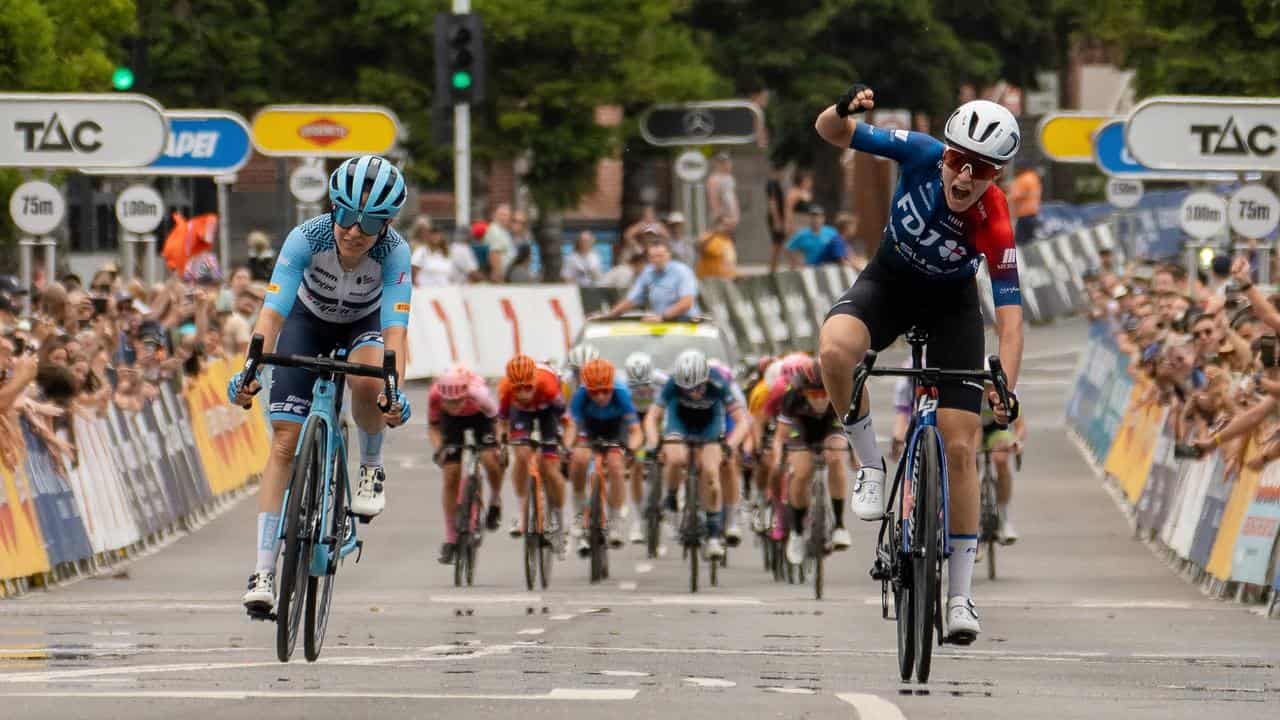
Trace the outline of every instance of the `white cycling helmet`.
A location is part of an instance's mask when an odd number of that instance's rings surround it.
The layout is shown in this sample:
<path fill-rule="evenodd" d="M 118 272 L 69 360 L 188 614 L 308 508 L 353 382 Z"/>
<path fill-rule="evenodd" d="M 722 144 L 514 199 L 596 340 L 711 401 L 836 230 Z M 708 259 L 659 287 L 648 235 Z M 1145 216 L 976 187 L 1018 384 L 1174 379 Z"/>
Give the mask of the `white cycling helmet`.
<path fill-rule="evenodd" d="M 599 352 L 593 345 L 585 344 L 581 344 L 571 349 L 566 357 L 565 364 L 568 369 L 577 371 L 588 362 L 599 357 Z"/>
<path fill-rule="evenodd" d="M 675 361 L 672 375 L 677 385 L 686 389 L 694 388 L 708 380 L 710 371 L 707 359 L 704 353 L 698 350 L 691 349 L 682 352 Z"/>
<path fill-rule="evenodd" d="M 628 382 L 633 385 L 641 385 L 651 382 L 653 374 L 652 357 L 647 353 L 638 351 L 630 354 L 625 360 L 624 364 Z"/>
<path fill-rule="evenodd" d="M 944 138 L 948 144 L 986 158 L 998 165 L 1003 165 L 1014 157 L 1020 146 L 1020 131 L 1015 118 L 1007 108 L 987 100 L 972 100 L 962 105 L 951 114 L 945 125 Z"/>

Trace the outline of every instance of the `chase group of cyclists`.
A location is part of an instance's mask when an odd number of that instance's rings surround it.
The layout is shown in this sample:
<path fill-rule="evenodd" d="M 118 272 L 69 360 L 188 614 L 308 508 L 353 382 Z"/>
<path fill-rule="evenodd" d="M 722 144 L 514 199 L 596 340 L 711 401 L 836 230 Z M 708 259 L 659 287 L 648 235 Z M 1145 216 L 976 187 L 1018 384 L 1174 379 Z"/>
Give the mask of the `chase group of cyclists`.
<path fill-rule="evenodd" d="M 947 120 L 942 141 L 920 132 L 881 129 L 857 119 L 876 104 L 873 89 L 857 83 L 816 118 L 815 129 L 829 143 L 897 161 L 900 175 L 878 253 L 826 316 L 816 353 L 761 359 L 745 389 L 725 362 L 689 348 L 668 367 L 657 367 L 646 352 L 632 353 L 618 368 L 585 343 L 572 349 L 562 367 L 520 354 L 509 359 L 495 392 L 482 376 L 461 365 L 433 381 L 425 397 L 431 457 L 444 473 L 440 503 L 446 519 L 439 561 L 453 562 L 462 439 L 470 431 L 489 490 L 485 526 L 491 532 L 500 529 L 502 487 L 508 471 L 522 505 L 528 496 L 530 470 L 537 469 L 546 486 L 549 534 L 562 558 L 571 543 L 579 554 L 587 554 L 583 517 L 590 467 L 598 462 L 607 484 L 607 540 L 612 547 L 646 540 L 642 516 L 644 459 L 660 463 L 665 515 L 674 519 L 690 448 L 700 453 L 699 502 L 706 528 L 702 552 L 712 561 L 743 541 L 744 526 L 765 533 L 764 509 L 777 498 L 784 509 L 786 559 L 803 562 L 805 516 L 817 503 L 830 502 L 835 522 L 828 539 L 833 552 L 851 547 L 845 505 L 859 521 L 878 521 L 886 514 L 888 466 L 872 425 L 868 393 L 851 409 L 854 371 L 869 350 L 882 351 L 914 325 L 929 332 L 928 365 L 972 371 L 984 367 L 984 326 L 974 277 L 984 257 L 991 280 L 998 350 L 1011 389 L 1016 387 L 1024 341 L 1019 286 L 1007 201 L 994 182 L 1021 145 L 1018 125 L 1007 109 L 982 99 L 964 103 Z M 394 350 L 402 374 L 411 289 L 408 243 L 391 225 L 406 201 L 405 178 L 384 157 L 362 156 L 344 161 L 328 179 L 330 211 L 297 225 L 285 240 L 255 332 L 264 336 L 264 352 L 318 355 L 344 348 L 352 362 L 380 365 L 383 348 Z M 981 631 L 971 587 L 979 518 L 978 451 L 997 450 L 1002 540 L 1011 543 L 1009 450 L 1019 439 L 1005 428 L 1017 409 L 1002 405 L 993 389 L 969 382 L 942 383 L 936 414 L 945 442 L 950 505 L 946 640 L 968 645 Z M 300 427 L 310 408 L 312 378 L 303 370 L 276 368 L 270 386 L 269 415 L 274 435 L 268 465 L 259 486 L 255 562 L 243 600 L 250 613 L 270 613 L 275 601 L 274 576 L 279 548 L 281 499 L 290 474 Z M 387 482 L 381 450 L 385 430 L 407 423 L 412 413 L 409 393 L 381 398 L 383 384 L 375 378 L 347 378 L 361 464 L 350 511 L 366 521 L 384 511 Z M 243 406 L 262 388 L 259 379 L 240 373 L 228 383 L 228 400 Z M 828 468 L 829 499 L 808 497 L 816 452 Z M 511 513 L 509 533 L 520 536 L 524 507 Z M 900 415 L 911 412 L 910 393 L 896 401 Z M 743 468 L 751 468 L 751 486 L 742 489 Z M 573 516 L 564 515 L 571 494 Z"/>

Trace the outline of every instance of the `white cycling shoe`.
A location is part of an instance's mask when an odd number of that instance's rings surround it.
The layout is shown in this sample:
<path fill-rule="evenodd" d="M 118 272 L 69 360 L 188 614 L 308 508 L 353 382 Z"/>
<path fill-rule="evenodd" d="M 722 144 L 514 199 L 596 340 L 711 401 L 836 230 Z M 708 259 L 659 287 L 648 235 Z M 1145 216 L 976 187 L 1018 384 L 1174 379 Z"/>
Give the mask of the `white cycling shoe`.
<path fill-rule="evenodd" d="M 363 517 L 366 521 L 380 514 L 385 509 L 385 498 L 384 489 L 385 473 L 382 466 L 371 466 L 361 465 L 359 472 L 359 478 L 356 490 L 353 494 L 350 510 L 352 514 Z"/>
<path fill-rule="evenodd" d="M 798 565 L 804 562 L 806 552 L 805 543 L 803 536 L 795 532 L 790 532 L 786 548 L 786 558 L 789 563 L 793 565 Z"/>
<path fill-rule="evenodd" d="M 705 553 L 707 558 L 713 560 L 717 560 L 724 557 L 725 553 L 725 547 L 722 541 L 719 537 L 712 537 L 707 539 L 705 546 Z"/>
<path fill-rule="evenodd" d="M 954 596 L 948 599 L 947 630 L 945 641 L 950 644 L 966 646 L 972 644 L 981 632 L 979 618 L 971 598 L 963 596 Z"/>
<path fill-rule="evenodd" d="M 625 544 L 623 534 L 620 528 L 615 524 L 610 524 L 607 533 L 607 541 L 610 548 L 615 549 L 621 548 Z"/>
<path fill-rule="evenodd" d="M 726 544 L 730 547 L 738 547 L 742 539 L 742 532 L 738 518 L 736 517 L 730 517 L 724 532 Z"/>
<path fill-rule="evenodd" d="M 645 533 L 642 521 L 638 514 L 633 514 L 629 522 L 628 539 L 631 544 L 644 544 L 646 540 Z"/>
<path fill-rule="evenodd" d="M 997 532 L 1000 544 L 1008 546 L 1016 543 L 1019 537 L 1016 529 L 1010 520 L 1006 518 L 1001 518 Z"/>
<path fill-rule="evenodd" d="M 267 571 L 259 571 L 252 574 L 249 578 L 247 591 L 243 597 L 243 603 L 247 611 L 253 614 L 265 615 L 270 613 L 274 606 L 274 573 Z"/>
<path fill-rule="evenodd" d="M 886 505 L 884 487 L 886 476 L 886 471 L 883 464 L 879 467 L 869 466 L 862 467 L 858 470 L 855 480 L 852 507 L 854 514 L 863 521 L 878 521 L 884 517 Z"/>
<path fill-rule="evenodd" d="M 831 536 L 832 546 L 834 551 L 846 551 L 852 544 L 850 532 L 845 527 L 839 527 L 834 529 Z"/>

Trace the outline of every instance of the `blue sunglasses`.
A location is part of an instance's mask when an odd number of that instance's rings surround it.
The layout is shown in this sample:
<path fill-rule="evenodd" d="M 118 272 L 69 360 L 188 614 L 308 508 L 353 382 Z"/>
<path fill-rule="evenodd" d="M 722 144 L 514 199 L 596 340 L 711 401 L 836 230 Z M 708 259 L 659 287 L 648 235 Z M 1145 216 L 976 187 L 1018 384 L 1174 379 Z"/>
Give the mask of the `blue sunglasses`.
<path fill-rule="evenodd" d="M 376 217 L 342 207 L 334 207 L 331 212 L 333 220 L 340 228 L 347 229 L 359 223 L 360 231 L 369 236 L 379 236 L 387 219 Z"/>

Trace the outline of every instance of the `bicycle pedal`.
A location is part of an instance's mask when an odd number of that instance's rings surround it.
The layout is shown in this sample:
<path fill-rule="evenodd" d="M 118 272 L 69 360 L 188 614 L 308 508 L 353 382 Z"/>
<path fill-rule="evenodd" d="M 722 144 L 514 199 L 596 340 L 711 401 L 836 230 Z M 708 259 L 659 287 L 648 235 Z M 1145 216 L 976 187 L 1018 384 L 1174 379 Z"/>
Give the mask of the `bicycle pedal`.
<path fill-rule="evenodd" d="M 276 613 L 269 611 L 265 612 L 252 610 L 246 610 L 247 614 L 251 620 L 269 622 L 273 623 L 277 621 L 277 617 Z"/>
<path fill-rule="evenodd" d="M 892 576 L 891 570 L 888 565 L 877 559 L 870 570 L 870 575 L 873 580 L 877 580 L 882 582 L 886 582 L 890 580 Z"/>
<path fill-rule="evenodd" d="M 354 514 L 353 512 L 352 516 L 356 518 L 359 524 L 368 524 L 372 519 L 370 516 Z"/>
<path fill-rule="evenodd" d="M 362 557 L 363 547 L 363 540 L 357 539 L 356 542 L 356 556 L 355 563 L 359 563 Z"/>

